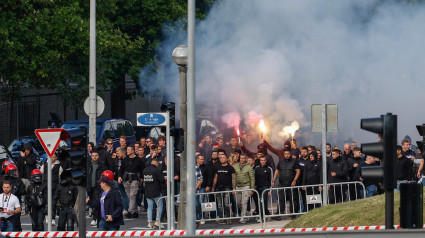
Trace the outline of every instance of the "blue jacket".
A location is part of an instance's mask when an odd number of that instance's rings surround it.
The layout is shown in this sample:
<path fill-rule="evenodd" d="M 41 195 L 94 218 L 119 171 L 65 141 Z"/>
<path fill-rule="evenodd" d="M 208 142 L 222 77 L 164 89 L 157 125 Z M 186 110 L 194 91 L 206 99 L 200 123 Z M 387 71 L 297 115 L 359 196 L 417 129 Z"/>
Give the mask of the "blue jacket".
<path fill-rule="evenodd" d="M 118 190 L 115 188 L 111 188 L 106 196 L 104 201 L 104 205 L 105 215 L 112 215 L 113 221 L 109 222 L 105 222 L 108 224 L 112 226 L 124 225 L 124 221 L 122 211 L 123 213 L 123 203 L 120 195 Z M 100 200 L 89 200 L 89 205 L 97 209 L 98 215 L 99 218 L 101 218 L 101 205 Z M 103 192 L 103 190 L 101 190 L 99 195 L 99 199 L 100 198 Z M 97 220 L 99 226 L 100 219 Z M 106 221 L 106 216 L 105 219 Z"/>

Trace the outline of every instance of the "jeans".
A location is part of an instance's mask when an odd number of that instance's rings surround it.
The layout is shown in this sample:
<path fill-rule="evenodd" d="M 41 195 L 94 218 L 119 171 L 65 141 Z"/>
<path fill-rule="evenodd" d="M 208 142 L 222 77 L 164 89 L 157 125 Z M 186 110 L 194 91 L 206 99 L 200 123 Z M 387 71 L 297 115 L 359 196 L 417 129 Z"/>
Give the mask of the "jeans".
<path fill-rule="evenodd" d="M 98 230 L 101 231 L 118 231 L 120 227 L 119 225 L 113 226 L 107 223 L 105 219 L 103 218 L 101 219 L 100 220 Z"/>
<path fill-rule="evenodd" d="M 157 206 L 157 209 L 159 209 L 159 215 L 157 212 L 156 216 L 156 220 L 160 220 L 161 214 L 162 214 L 163 206 L 163 199 L 159 200 L 159 198 L 161 198 L 161 196 L 159 196 L 155 198 L 147 198 L 148 206 L 147 217 L 148 215 L 148 222 L 152 222 L 153 216 L 153 212 L 154 202 Z M 159 203 L 158 204 L 158 199 L 159 201 Z"/>
<path fill-rule="evenodd" d="M 196 219 L 199 220 L 204 217 L 202 215 L 202 210 L 201 205 L 204 201 L 205 197 L 205 195 L 197 195 L 196 202 Z M 206 188 L 200 188 L 197 193 L 204 193 L 206 192 Z"/>
<path fill-rule="evenodd" d="M 408 181 L 406 180 L 397 180 L 397 188 L 394 189 L 394 192 L 398 192 L 400 189 L 400 184 L 403 183 L 408 183 Z"/>
<path fill-rule="evenodd" d="M 217 208 L 218 206 L 219 212 L 218 216 L 222 218 L 225 217 L 230 217 L 231 201 L 230 202 L 231 196 L 231 192 L 224 192 L 225 191 L 232 191 L 232 190 L 228 188 L 224 188 L 224 190 L 219 190 L 223 192 L 225 193 L 220 193 L 216 194 Z"/>
<path fill-rule="evenodd" d="M 13 218 L 11 221 L 5 222 L 2 221 L 1 224 L 1 231 L 4 232 L 13 232 L 14 230 L 14 225 Z"/>
<path fill-rule="evenodd" d="M 129 206 L 129 200 L 127 195 L 125 191 L 125 189 L 122 183 L 118 183 L 118 188 L 120 193 L 122 197 L 123 202 L 124 210 L 127 210 L 128 212 Z"/>

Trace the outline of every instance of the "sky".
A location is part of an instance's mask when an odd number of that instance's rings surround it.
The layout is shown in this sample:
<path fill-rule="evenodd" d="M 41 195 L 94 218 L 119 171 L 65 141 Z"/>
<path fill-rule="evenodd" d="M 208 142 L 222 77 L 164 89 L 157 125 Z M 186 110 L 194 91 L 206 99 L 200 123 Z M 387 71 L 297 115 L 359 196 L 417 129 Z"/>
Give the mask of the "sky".
<path fill-rule="evenodd" d="M 407 134 L 415 141 L 421 139 L 415 126 L 424 123 L 425 115 L 421 100 L 424 87 L 425 63 L 425 4 L 409 4 L 404 1 L 341 0 L 337 1 L 315 0 L 261 0 L 223 0 L 214 5 L 205 19 L 196 23 L 196 83 L 197 103 L 212 103 L 219 106 L 223 119 L 229 122 L 229 114 L 239 118 L 247 125 L 255 114 L 257 119 L 263 118 L 271 132 L 269 136 L 275 143 L 281 143 L 285 138 L 278 133 L 295 121 L 299 122 L 301 128 L 295 136 L 307 144 L 318 144 L 322 134 L 311 132 L 311 104 L 338 104 L 338 133 L 328 133 L 329 142 L 342 146 L 345 140 L 351 139 L 359 143 L 377 141 L 377 135 L 360 129 L 360 118 L 378 117 L 389 112 L 398 116 L 398 144 Z M 167 81 L 166 93 L 169 100 L 179 101 L 178 66 L 172 62 L 171 53 L 176 46 L 188 43 L 182 20 L 164 27 L 165 38 L 156 52 L 162 64 L 159 72 Z M 154 82 L 158 75 L 146 74 L 147 66 L 141 73 L 142 82 Z M 155 90 L 154 86 L 145 90 Z"/>

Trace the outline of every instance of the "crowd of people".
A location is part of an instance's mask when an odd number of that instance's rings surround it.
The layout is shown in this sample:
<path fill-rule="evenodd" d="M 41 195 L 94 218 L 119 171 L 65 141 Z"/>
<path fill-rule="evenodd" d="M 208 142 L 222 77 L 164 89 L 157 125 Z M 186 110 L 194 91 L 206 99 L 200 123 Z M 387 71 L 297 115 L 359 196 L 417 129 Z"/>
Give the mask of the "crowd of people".
<path fill-rule="evenodd" d="M 208 193 L 219 192 L 214 194 L 219 216 L 216 221 L 220 224 L 232 223 L 231 214 L 235 205 L 240 213 L 240 223 L 244 223 L 248 220 L 245 216 L 255 209 L 254 214 L 263 214 L 260 206 L 250 205 L 251 198 L 259 205 L 258 196 L 253 196 L 254 189 L 263 197 L 259 201 L 267 204 L 270 193 L 263 193 L 267 188 L 282 187 L 307 186 L 296 190 L 279 191 L 279 212 L 285 213 L 286 202 L 290 203 L 290 213 L 314 209 L 316 205 L 306 203 L 306 196 L 319 193 L 324 188 L 308 186 L 322 184 L 322 151 L 313 145 L 299 146 L 295 140 L 286 140 L 281 148 L 276 148 L 264 139 L 253 149 L 235 136 L 225 140 L 222 134 L 212 135 L 206 134 L 198 145 L 196 153 L 196 191 L 200 194 L 197 198 L 196 212 L 197 220 L 202 222 L 203 214 L 200 204 L 208 199 Z M 118 230 L 124 223 L 124 218 L 137 218 L 142 211 L 147 211 L 148 228 L 158 227 L 165 214 L 162 196 L 166 195 L 167 164 L 166 143 L 165 137 L 151 138 L 141 138 L 132 145 L 128 144 L 125 136 L 119 138 L 120 146 L 114 148 L 114 142 L 111 138 L 96 145 L 88 143 L 88 154 L 90 161 L 88 167 L 86 204 L 92 220 L 91 225 L 96 226 L 101 230 Z M 47 163 L 37 169 L 36 160 L 30 144 L 25 144 L 21 157 L 16 162 L 5 161 L 2 165 L 1 189 L 1 231 L 21 231 L 20 214 L 26 212 L 31 218 L 33 231 L 43 231 L 46 220 L 47 190 Z M 379 165 L 380 159 L 362 154 L 361 149 L 354 143 L 346 143 L 342 150 L 337 146 L 327 145 L 324 153 L 327 163 L 327 183 L 342 183 L 352 181 L 361 181 L 366 189 L 350 189 L 350 185 L 338 187 L 334 186 L 328 187 L 330 204 L 363 197 L 363 191 L 369 197 L 381 193 L 379 182 L 361 176 L 361 167 Z M 56 226 L 55 219 L 58 215 L 57 231 L 74 230 L 77 193 L 77 189 L 70 180 L 65 179 L 70 167 L 69 161 L 61 160 L 63 151 L 59 150 L 52 158 L 53 207 L 52 224 Z M 396 174 L 397 184 L 421 180 L 424 160 L 419 149 L 417 154 L 411 150 L 409 140 L 403 140 L 401 146 L 397 146 Z M 173 184 L 178 195 L 180 184 L 180 159 L 177 154 L 174 159 L 174 171 Z M 264 213 L 267 215 L 271 212 L 265 209 Z M 26 207 L 21 209 L 22 200 Z M 334 192 L 336 188 L 344 192 Z M 261 215 L 257 221 L 264 219 Z M 231 193 L 235 190 L 243 192 Z"/>

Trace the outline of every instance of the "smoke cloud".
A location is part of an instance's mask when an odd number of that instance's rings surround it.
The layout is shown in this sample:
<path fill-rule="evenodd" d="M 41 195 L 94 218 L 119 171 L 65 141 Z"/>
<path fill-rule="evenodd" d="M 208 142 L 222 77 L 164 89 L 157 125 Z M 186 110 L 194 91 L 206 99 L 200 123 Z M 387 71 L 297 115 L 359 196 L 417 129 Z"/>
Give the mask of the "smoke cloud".
<path fill-rule="evenodd" d="M 336 1 L 314 0 L 262 0 L 223 0 L 214 5 L 205 19 L 197 23 L 196 36 L 196 68 L 197 102 L 219 105 L 221 115 L 237 113 L 247 123 L 253 115 L 261 115 L 269 126 L 274 141 L 279 142 L 283 140 L 279 134 L 283 127 L 295 120 L 299 122 L 301 127 L 295 138 L 306 144 L 319 144 L 321 134 L 311 132 L 311 104 L 338 104 L 339 133 L 328 133 L 329 143 L 341 145 L 349 138 L 359 143 L 377 140 L 377 136 L 360 129 L 360 118 L 377 117 L 388 112 L 398 115 L 398 142 L 409 134 L 414 141 L 420 139 L 414 125 L 424 123 L 425 112 L 420 101 L 425 84 L 425 23 L 425 5 L 396 1 L 346 0 Z M 182 23 L 165 28 L 166 39 L 157 51 L 163 66 L 163 76 L 169 81 L 168 96 L 178 102 L 178 70 L 171 57 L 172 49 L 181 44 L 187 44 L 186 33 L 181 31 Z"/>

